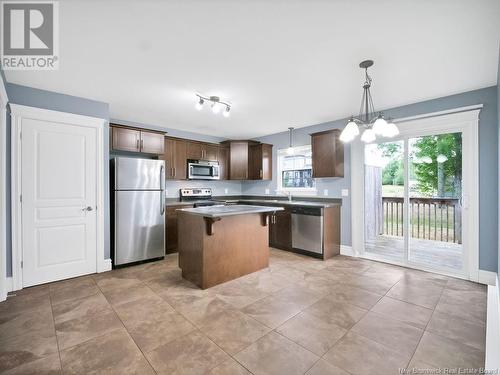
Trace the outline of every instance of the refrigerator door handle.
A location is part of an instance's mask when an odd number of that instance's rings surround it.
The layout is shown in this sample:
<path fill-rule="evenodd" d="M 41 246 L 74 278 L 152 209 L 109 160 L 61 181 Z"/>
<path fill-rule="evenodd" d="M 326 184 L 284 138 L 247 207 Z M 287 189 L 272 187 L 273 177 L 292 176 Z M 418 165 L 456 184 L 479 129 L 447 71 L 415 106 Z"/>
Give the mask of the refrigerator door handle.
<path fill-rule="evenodd" d="M 163 216 L 165 212 L 165 194 L 164 190 L 161 190 L 160 193 L 160 203 L 161 207 L 160 208 L 160 212 L 161 216 Z"/>
<path fill-rule="evenodd" d="M 160 190 L 165 190 L 165 170 L 164 165 L 161 165 L 160 170 Z"/>

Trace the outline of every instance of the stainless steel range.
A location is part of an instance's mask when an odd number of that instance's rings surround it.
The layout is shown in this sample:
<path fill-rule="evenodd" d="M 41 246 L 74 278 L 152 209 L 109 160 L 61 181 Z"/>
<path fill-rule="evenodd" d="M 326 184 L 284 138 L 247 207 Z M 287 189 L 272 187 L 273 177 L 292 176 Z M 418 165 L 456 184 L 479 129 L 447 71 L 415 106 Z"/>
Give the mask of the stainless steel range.
<path fill-rule="evenodd" d="M 212 201 L 212 188 L 184 188 L 180 190 L 180 201 L 189 201 L 193 202 L 193 206 L 196 207 L 220 205 L 223 203 Z"/>

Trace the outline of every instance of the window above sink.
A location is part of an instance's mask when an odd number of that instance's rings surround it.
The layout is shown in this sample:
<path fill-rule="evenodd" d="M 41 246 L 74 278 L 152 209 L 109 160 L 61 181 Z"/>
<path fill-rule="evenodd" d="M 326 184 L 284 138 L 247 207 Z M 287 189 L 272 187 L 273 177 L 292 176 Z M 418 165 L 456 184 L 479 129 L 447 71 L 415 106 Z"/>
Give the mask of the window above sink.
<path fill-rule="evenodd" d="M 316 195 L 315 179 L 312 176 L 312 154 L 311 145 L 304 145 L 278 150 L 278 160 L 277 167 L 278 171 L 277 182 L 278 192 L 289 193 L 296 195 Z"/>

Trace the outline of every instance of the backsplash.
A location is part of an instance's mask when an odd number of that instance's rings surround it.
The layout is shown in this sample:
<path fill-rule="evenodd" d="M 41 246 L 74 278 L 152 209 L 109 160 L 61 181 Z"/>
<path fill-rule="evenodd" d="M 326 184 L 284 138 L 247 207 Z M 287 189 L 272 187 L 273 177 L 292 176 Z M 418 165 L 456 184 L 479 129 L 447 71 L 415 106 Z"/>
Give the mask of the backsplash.
<path fill-rule="evenodd" d="M 166 196 L 170 198 L 175 198 L 179 197 L 179 189 L 184 188 L 211 188 L 213 196 L 234 195 L 242 195 L 242 185 L 240 181 L 217 181 L 189 180 L 167 180 L 165 187 L 167 191 Z"/>

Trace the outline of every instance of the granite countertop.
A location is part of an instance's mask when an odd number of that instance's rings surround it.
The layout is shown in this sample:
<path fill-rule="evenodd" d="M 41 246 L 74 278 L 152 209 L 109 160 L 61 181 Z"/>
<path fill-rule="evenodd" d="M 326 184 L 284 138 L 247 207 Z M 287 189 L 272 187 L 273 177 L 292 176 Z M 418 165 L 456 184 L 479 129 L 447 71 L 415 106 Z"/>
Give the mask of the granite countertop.
<path fill-rule="evenodd" d="M 217 205 L 213 206 L 209 206 L 194 208 L 186 208 L 177 210 L 184 212 L 195 215 L 206 217 L 214 218 L 238 215 L 273 212 L 280 211 L 284 209 L 281 207 L 255 206 L 249 205 Z"/>
<path fill-rule="evenodd" d="M 291 206 L 312 207 L 316 207 L 325 208 L 334 206 L 340 204 L 335 202 L 320 202 L 304 201 L 294 200 L 290 201 L 286 200 L 277 200 L 255 199 L 242 199 L 237 202 L 246 202 L 260 204 L 264 204 L 274 206 L 274 205 L 279 206 Z"/>
<path fill-rule="evenodd" d="M 322 198 L 314 197 L 309 200 L 305 199 L 288 201 L 285 197 L 253 197 L 245 196 L 241 197 L 223 196 L 214 196 L 211 201 L 219 202 L 222 204 L 230 203 L 235 204 L 243 203 L 243 204 L 247 203 L 259 205 L 274 206 L 272 207 L 281 206 L 291 206 L 314 207 L 326 208 L 342 204 L 342 199 L 336 198 Z M 199 202 L 207 202 L 207 200 L 184 201 L 180 201 L 179 198 L 166 198 L 166 206 L 175 206 L 192 205 Z"/>

